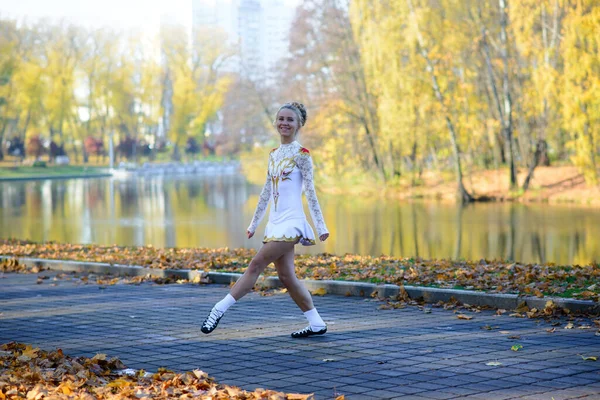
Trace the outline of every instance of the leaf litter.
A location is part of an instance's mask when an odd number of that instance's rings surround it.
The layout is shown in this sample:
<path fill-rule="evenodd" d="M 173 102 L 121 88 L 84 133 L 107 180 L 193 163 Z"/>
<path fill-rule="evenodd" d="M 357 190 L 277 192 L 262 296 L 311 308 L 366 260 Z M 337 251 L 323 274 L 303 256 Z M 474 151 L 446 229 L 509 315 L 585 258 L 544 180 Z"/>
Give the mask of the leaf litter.
<path fill-rule="evenodd" d="M 419 258 L 400 258 L 385 256 L 374 257 L 349 254 L 339 256 L 326 253 L 315 255 L 296 255 L 296 270 L 299 278 L 342 280 L 476 290 L 494 293 L 511 293 L 541 297 L 549 295 L 570 297 L 599 301 L 600 295 L 600 285 L 594 283 L 600 279 L 600 267 L 595 263 L 587 265 L 557 265 L 553 263 L 535 264 L 508 263 L 498 260 L 465 261 L 461 260 L 427 260 Z M 14 239 L 1 239 L 0 244 L 0 253 L 14 257 L 0 263 L 0 271 L 25 272 L 27 267 L 19 264 L 16 257 L 33 257 L 47 259 L 70 260 L 140 266 L 161 269 L 177 269 L 232 272 L 244 272 L 256 251 L 252 249 L 206 248 L 158 248 L 151 246 L 141 246 L 137 247 L 64 244 L 52 242 L 40 243 Z M 265 276 L 276 276 L 276 269 L 271 265 L 265 271 Z"/>
<path fill-rule="evenodd" d="M 104 354 L 98 354 L 92 358 L 67 356 L 59 349 L 48 352 L 20 343 L 12 342 L 0 345 L 0 399 L 21 399 L 35 400 L 47 398 L 58 399 L 99 400 L 142 399 L 196 399 L 207 400 L 220 399 L 255 400 L 305 400 L 315 398 L 312 394 L 283 393 L 271 390 L 259 389 L 252 391 L 246 391 L 237 387 L 220 384 L 201 370 L 197 370 L 179 373 L 161 367 L 156 373 L 149 373 L 143 370 L 126 369 L 125 365 L 116 357 L 110 358 Z"/>

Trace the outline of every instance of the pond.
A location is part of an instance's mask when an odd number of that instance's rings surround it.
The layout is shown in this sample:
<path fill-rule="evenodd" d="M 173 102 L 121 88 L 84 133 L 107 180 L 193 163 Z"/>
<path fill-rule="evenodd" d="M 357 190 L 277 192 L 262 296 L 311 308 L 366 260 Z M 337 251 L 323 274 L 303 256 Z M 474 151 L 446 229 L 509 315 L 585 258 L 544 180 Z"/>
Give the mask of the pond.
<path fill-rule="evenodd" d="M 245 231 L 251 219 L 261 188 L 249 184 L 239 174 L 211 177 L 203 176 L 76 179 L 3 182 L 0 194 L 0 237 L 87 244 L 135 246 L 146 245 L 161 247 L 259 248 L 267 216 L 259 227 L 254 238 L 247 240 Z M 588 263 L 600 258 L 600 210 L 573 206 L 553 206 L 545 204 L 494 203 L 474 204 L 463 207 L 453 204 L 430 202 L 402 202 L 354 196 L 328 196 L 321 194 L 319 198 L 331 235 L 327 242 L 310 247 L 297 246 L 297 252 L 314 254 L 325 252 L 341 255 L 347 253 L 378 256 L 382 254 L 399 257 L 445 258 L 474 260 L 485 259 L 515 260 L 522 262 Z"/>

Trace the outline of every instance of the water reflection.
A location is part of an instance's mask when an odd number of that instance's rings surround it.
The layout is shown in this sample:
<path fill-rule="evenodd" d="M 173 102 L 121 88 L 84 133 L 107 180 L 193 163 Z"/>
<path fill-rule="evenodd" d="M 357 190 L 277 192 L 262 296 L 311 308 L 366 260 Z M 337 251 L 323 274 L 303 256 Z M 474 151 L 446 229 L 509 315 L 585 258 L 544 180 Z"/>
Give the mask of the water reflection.
<path fill-rule="evenodd" d="M 151 245 L 159 247 L 260 247 L 260 239 L 266 220 L 259 228 L 259 234 L 250 240 L 245 238 L 245 231 L 256 205 L 260 188 L 249 185 L 239 176 L 215 177 L 162 177 L 119 180 L 104 178 L 99 179 L 53 180 L 2 183 L 0 195 L 0 236 L 43 241 L 129 245 Z M 526 262 L 586 263 L 598 259 L 599 253 L 597 239 L 600 233 L 599 210 L 562 206 L 507 204 L 475 204 L 463 208 L 452 204 L 382 201 L 369 198 L 321 195 L 320 200 L 332 237 L 326 243 L 309 248 L 297 247 L 300 253 L 328 252 L 337 254 L 354 253 L 377 256 L 383 254 L 405 257 L 520 260 Z"/>

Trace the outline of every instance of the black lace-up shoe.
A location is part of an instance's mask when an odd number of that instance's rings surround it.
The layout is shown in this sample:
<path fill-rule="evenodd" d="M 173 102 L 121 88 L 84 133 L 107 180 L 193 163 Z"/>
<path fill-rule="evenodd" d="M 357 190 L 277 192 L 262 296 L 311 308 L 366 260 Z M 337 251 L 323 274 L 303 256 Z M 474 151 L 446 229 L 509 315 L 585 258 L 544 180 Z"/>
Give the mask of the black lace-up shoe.
<path fill-rule="evenodd" d="M 313 331 L 311 327 L 309 326 L 308 326 L 304 328 L 291 334 L 292 338 L 303 338 L 315 335 L 322 335 L 326 333 L 327 331 L 327 326 L 322 329 L 318 331 Z"/>
<path fill-rule="evenodd" d="M 224 313 L 214 308 L 213 308 L 208 316 L 205 320 L 202 325 L 201 330 L 203 333 L 208 334 L 212 332 L 217 327 L 220 320 L 223 317 Z"/>

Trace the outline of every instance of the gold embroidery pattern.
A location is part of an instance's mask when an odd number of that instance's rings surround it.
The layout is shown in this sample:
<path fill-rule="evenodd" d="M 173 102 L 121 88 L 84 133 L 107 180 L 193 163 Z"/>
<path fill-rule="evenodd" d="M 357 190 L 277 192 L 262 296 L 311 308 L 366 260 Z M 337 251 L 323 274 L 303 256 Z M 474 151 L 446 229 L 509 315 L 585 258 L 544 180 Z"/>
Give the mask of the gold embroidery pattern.
<path fill-rule="evenodd" d="M 291 242 L 296 243 L 302 239 L 303 238 L 300 234 L 296 236 L 288 237 L 284 236 L 282 237 L 268 237 L 264 236 L 263 243 L 272 242 Z M 304 241 L 312 245 L 316 244 L 314 240 L 306 238 L 305 237 Z"/>
<path fill-rule="evenodd" d="M 272 157 L 270 158 L 269 167 L 269 173 L 271 177 L 273 192 L 274 207 L 276 212 L 278 202 L 279 192 L 278 190 L 280 181 L 291 180 L 290 175 L 296 165 L 297 165 L 293 157 L 288 158 L 284 158 L 276 163 Z"/>

